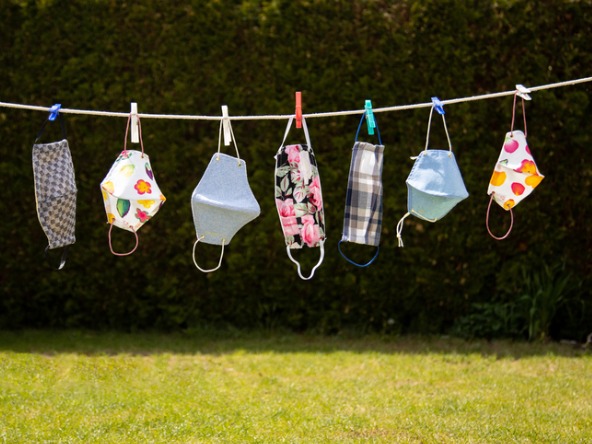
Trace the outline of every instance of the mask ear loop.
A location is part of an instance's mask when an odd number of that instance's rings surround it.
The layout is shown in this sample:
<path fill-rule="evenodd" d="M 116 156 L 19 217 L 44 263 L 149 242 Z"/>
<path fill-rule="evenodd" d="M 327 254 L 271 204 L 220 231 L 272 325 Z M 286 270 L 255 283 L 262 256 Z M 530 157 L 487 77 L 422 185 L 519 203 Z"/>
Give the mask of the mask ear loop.
<path fill-rule="evenodd" d="M 517 92 L 514 96 L 513 106 L 512 113 L 511 131 L 511 137 L 513 137 L 513 133 L 515 118 L 516 106 L 517 96 Z M 527 126 L 526 119 L 525 106 L 525 102 L 524 98 L 521 98 L 522 102 L 522 106 L 524 123 L 524 131 L 525 139 L 527 136 Z"/>
<path fill-rule="evenodd" d="M 66 263 L 68 256 L 68 252 L 69 246 L 64 246 L 63 249 L 62 254 L 60 259 L 60 263 L 57 269 L 58 271 L 63 269 Z M 49 244 L 44 251 L 44 256 L 47 260 L 48 258 Z"/>
<path fill-rule="evenodd" d="M 428 150 L 429 140 L 432 116 L 434 108 L 434 106 L 432 106 L 429 117 L 426 138 L 426 142 L 425 146 L 424 151 Z M 448 143 L 449 149 L 449 151 L 452 151 L 452 146 L 451 141 L 447 127 L 444 114 L 441 114 L 443 121 L 444 128 Z"/>
<path fill-rule="evenodd" d="M 492 202 L 494 198 L 494 192 L 492 192 L 491 195 L 490 201 L 488 205 L 486 217 L 486 226 L 487 230 L 491 237 L 497 240 L 502 240 L 506 239 L 509 235 L 513 227 L 513 224 L 514 220 L 512 208 L 509 209 L 511 218 L 510 223 L 508 230 L 503 236 L 499 237 L 494 235 L 490 229 L 489 223 L 489 219 L 491 207 Z"/>
<path fill-rule="evenodd" d="M 232 127 L 229 120 L 228 125 L 233 143 L 235 148 L 238 160 L 238 166 L 242 165 L 239 152 L 233 132 Z M 220 122 L 218 147 L 216 159 L 218 162 L 221 148 L 221 142 L 223 126 L 223 121 L 221 120 Z"/>
<path fill-rule="evenodd" d="M 137 233 L 130 224 L 130 226 L 129 226 L 132 232 L 135 236 L 136 241 L 135 245 L 132 249 L 131 251 L 124 253 L 118 253 L 114 251 L 112 244 L 111 233 L 112 235 L 112 229 L 114 225 L 113 223 L 110 223 L 110 226 L 108 234 L 108 238 L 109 246 L 111 253 L 117 256 L 121 257 L 130 255 L 136 251 L 138 247 L 139 243 L 139 239 Z"/>
<path fill-rule="evenodd" d="M 193 253 L 192 255 L 195 266 L 201 271 L 205 273 L 213 272 L 219 269 L 221 266 L 224 253 L 225 241 L 225 239 L 222 239 L 222 246 L 221 253 L 218 265 L 214 268 L 210 269 L 202 269 L 197 263 L 195 256 L 196 247 L 200 240 L 204 238 L 204 236 L 200 236 L 202 237 L 198 237 L 194 244 L 193 249 Z"/>
<path fill-rule="evenodd" d="M 299 276 L 302 280 L 309 280 L 313 277 L 316 270 L 322 263 L 324 259 L 324 241 L 320 241 L 320 258 L 316 265 L 312 269 L 310 274 L 308 277 L 304 277 L 301 272 L 301 266 L 299 262 L 292 257 L 291 252 L 290 246 L 286 246 L 287 253 L 290 260 L 297 265 L 297 272 Z M 303 121 L 304 123 L 304 118 Z"/>
<path fill-rule="evenodd" d="M 355 142 L 359 141 L 358 140 L 358 137 L 362 124 L 367 115 L 365 111 L 362 116 L 356 132 L 355 138 Z M 377 120 L 375 116 L 375 125 L 377 132 L 377 136 L 379 144 L 379 145 L 383 146 Z"/>
<path fill-rule="evenodd" d="M 352 260 L 344 254 L 341 248 L 341 243 L 342 245 L 343 240 L 338 241 L 338 250 L 341 255 L 345 260 L 351 264 L 360 268 L 364 268 L 369 266 L 370 265 L 375 261 L 379 254 L 380 249 L 378 246 L 374 255 L 367 263 L 363 264 L 358 263 Z"/>
<path fill-rule="evenodd" d="M 124 147 L 123 152 L 126 153 L 127 151 L 127 142 L 129 129 L 131 125 L 130 126 L 131 120 L 131 112 L 128 117 L 125 134 L 124 141 Z M 144 149 L 142 137 L 141 126 L 141 122 L 139 116 L 137 116 L 138 122 L 138 132 L 141 148 L 142 155 L 141 156 L 143 159 L 144 155 Z"/>

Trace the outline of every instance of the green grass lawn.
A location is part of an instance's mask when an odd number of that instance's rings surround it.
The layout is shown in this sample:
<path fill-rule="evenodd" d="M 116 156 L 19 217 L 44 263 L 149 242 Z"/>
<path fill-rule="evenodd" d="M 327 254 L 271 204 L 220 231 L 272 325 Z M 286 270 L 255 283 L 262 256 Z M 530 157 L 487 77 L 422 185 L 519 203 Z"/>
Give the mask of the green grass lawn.
<path fill-rule="evenodd" d="M 0 442 L 13 443 L 126 443 L 210 443 L 300 443 L 407 442 L 438 443 L 521 442 L 592 443 L 592 353 L 566 345 L 498 342 L 465 342 L 457 339 L 415 338 L 351 338 L 252 333 L 222 335 L 210 332 L 186 335 L 29 331 L 25 332 L 0 332 Z"/>

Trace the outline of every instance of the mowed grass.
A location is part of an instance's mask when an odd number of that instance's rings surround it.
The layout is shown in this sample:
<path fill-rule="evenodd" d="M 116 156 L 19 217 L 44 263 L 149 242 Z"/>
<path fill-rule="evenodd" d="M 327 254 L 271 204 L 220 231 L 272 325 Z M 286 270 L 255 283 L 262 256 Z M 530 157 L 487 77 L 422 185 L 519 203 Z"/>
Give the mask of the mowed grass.
<path fill-rule="evenodd" d="M 13 443 L 129 443 L 328 443 L 381 442 L 464 443 L 485 442 L 508 443 L 583 443 L 592 442 L 592 353 L 569 345 L 496 342 L 471 342 L 440 338 L 352 338 L 253 333 L 222 335 L 209 332 L 186 335 L 31 331 L 23 332 L 0 332 L 0 442 Z"/>

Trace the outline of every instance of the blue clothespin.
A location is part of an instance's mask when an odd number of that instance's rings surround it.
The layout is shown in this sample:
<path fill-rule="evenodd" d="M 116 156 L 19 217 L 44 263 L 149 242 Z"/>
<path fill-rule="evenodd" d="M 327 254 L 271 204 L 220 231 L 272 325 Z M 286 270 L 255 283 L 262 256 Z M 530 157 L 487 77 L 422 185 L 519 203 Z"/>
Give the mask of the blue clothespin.
<path fill-rule="evenodd" d="M 431 99 L 434 107 L 436 110 L 440 115 L 444 115 L 445 113 L 444 109 L 443 108 L 444 105 L 443 104 L 438 97 L 432 97 Z"/>
<path fill-rule="evenodd" d="M 49 121 L 55 121 L 59 113 L 61 106 L 61 104 L 55 104 L 49 109 L 50 114 L 48 118 Z"/>
<path fill-rule="evenodd" d="M 368 132 L 369 135 L 374 135 L 374 128 L 376 128 L 376 124 L 372 109 L 372 105 L 371 100 L 366 100 L 365 102 L 365 106 L 366 120 Z"/>

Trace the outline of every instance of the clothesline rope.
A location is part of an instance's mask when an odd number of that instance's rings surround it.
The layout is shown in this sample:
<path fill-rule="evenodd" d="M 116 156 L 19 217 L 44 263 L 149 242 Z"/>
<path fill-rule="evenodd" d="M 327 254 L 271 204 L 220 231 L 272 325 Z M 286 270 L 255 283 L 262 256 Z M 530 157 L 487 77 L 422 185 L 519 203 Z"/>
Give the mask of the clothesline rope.
<path fill-rule="evenodd" d="M 158 119 L 187 120 L 204 120 L 219 121 L 223 116 L 190 115 L 160 114 L 138 113 L 139 118 Z M 444 100 L 440 100 L 443 105 L 490 99 L 514 95 L 516 90 L 508 91 Z M 60 112 L 66 114 L 90 115 L 108 117 L 120 117 L 129 118 L 130 112 L 118 112 L 61 108 Z M 532 92 L 592 82 L 592 76 L 578 79 L 531 87 L 527 88 Z M 365 112 L 364 108 L 359 110 L 351 110 L 303 114 L 303 118 L 317 118 L 332 117 L 352 115 L 358 115 Z M 400 111 L 430 107 L 434 104 L 431 102 L 376 108 L 372 110 L 375 113 Z M 294 116 L 294 114 L 289 114 L 285 115 L 262 115 L 240 116 L 228 116 L 229 120 L 284 120 Z M 11 103 L 4 102 L 0 102 L 0 107 L 18 109 L 49 112 L 50 107 Z"/>

